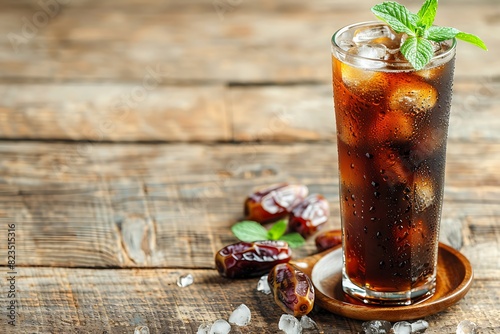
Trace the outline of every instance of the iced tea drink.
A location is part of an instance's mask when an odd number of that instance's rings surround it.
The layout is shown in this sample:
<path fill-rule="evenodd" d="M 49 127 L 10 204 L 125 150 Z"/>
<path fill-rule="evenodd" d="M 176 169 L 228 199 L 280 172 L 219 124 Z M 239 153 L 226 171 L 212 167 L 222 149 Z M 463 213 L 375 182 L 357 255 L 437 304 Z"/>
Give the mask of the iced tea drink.
<path fill-rule="evenodd" d="M 439 228 L 444 181 L 446 144 L 454 68 L 455 40 L 434 44 L 434 58 L 423 70 L 416 71 L 401 55 L 399 49 L 403 35 L 397 34 L 382 22 L 368 22 L 345 27 L 332 37 L 333 85 L 338 144 L 341 213 L 344 251 L 343 288 L 346 293 L 367 303 L 381 304 L 408 305 L 433 294 L 435 289 Z"/>

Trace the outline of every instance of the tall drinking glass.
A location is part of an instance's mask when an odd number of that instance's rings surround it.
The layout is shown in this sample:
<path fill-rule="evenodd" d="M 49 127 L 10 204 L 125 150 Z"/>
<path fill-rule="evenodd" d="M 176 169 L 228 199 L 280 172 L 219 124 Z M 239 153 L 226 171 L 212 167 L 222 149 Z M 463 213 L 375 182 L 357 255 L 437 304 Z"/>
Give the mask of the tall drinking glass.
<path fill-rule="evenodd" d="M 434 57 L 424 69 L 417 71 L 406 61 L 398 50 L 404 35 L 397 34 L 382 22 L 365 22 L 344 27 L 332 36 L 333 85 L 338 145 L 341 217 L 343 236 L 343 290 L 349 295 L 370 304 L 409 305 L 430 296 L 435 292 L 440 217 L 443 196 L 446 144 L 451 100 L 456 40 L 434 44 Z"/>

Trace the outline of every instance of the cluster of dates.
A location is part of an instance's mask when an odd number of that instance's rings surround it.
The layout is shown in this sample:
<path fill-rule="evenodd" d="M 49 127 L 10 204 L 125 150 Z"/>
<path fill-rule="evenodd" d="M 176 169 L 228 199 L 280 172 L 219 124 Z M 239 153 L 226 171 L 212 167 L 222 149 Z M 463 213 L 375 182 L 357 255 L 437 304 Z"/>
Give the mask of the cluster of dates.
<path fill-rule="evenodd" d="M 264 240 L 266 241 L 246 242 L 241 242 L 226 246 L 217 252 L 215 259 L 215 263 L 218 271 L 221 276 L 229 278 L 242 278 L 257 277 L 268 274 L 268 282 L 275 301 L 282 310 L 295 316 L 300 316 L 308 314 L 312 310 L 314 303 L 314 287 L 308 276 L 288 263 L 291 258 L 291 250 L 286 242 L 277 240 Z"/>
<path fill-rule="evenodd" d="M 312 310 L 314 303 L 314 287 L 308 276 L 288 263 L 291 259 L 292 253 L 290 247 L 286 242 L 278 240 L 265 240 L 252 242 L 239 242 L 225 247 L 218 251 L 215 257 L 215 265 L 220 275 L 229 278 L 241 278 L 258 277 L 268 274 L 268 282 L 275 301 L 280 307 L 284 311 L 295 316 L 302 316 L 307 314 Z M 324 197 L 318 194 L 308 195 L 308 189 L 305 185 L 285 184 L 279 184 L 259 190 L 248 197 L 245 202 L 245 214 L 248 219 L 262 224 L 276 221 L 288 217 L 288 231 L 298 233 L 306 238 L 314 234 L 328 221 L 329 209 L 328 203 Z M 321 251 L 332 247 L 341 244 L 340 231 L 326 231 L 316 237 L 316 247 Z"/>
<path fill-rule="evenodd" d="M 289 232 L 296 232 L 300 234 L 305 238 L 309 237 L 325 225 L 329 216 L 329 206 L 327 201 L 321 194 L 312 194 L 308 196 L 309 191 L 305 185 L 295 184 L 280 184 L 260 189 L 249 196 L 246 200 L 244 206 L 245 215 L 247 219 L 258 222 L 262 224 L 276 221 L 284 218 L 288 215 L 288 228 Z"/>
<path fill-rule="evenodd" d="M 304 238 L 309 237 L 314 234 L 324 226 L 328 220 L 329 214 L 329 205 L 327 200 L 320 194 L 312 194 L 308 196 L 309 191 L 305 185 L 293 184 L 280 184 L 261 189 L 250 195 L 246 200 L 244 205 L 246 218 L 262 224 L 275 221 L 284 218 L 288 215 L 288 231 L 300 233 Z M 338 245 L 342 242 L 340 230 L 330 230 L 318 234 L 315 239 L 315 244 L 319 252 L 329 249 Z"/>

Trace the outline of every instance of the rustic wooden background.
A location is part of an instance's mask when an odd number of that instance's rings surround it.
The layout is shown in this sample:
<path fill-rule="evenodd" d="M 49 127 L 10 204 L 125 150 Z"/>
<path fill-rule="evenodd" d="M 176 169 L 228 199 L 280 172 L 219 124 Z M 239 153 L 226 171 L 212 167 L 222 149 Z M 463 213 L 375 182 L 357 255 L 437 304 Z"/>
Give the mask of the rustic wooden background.
<path fill-rule="evenodd" d="M 305 183 L 311 191 L 324 194 L 331 204 L 330 228 L 339 228 L 338 189 L 331 83 L 329 38 L 336 29 L 356 21 L 373 20 L 369 8 L 380 1 L 315 0 L 311 1 L 286 0 L 275 2 L 260 0 L 134 0 L 112 1 L 84 0 L 3 0 L 0 4 L 0 236 L 1 257 L 7 259 L 7 225 L 16 223 L 17 305 L 17 327 L 7 326 L 6 262 L 2 262 L 0 327 L 11 333 L 132 333 L 136 325 L 147 325 L 152 333 L 196 333 L 199 324 L 227 317 L 241 303 L 247 304 L 254 314 L 250 326 L 232 330 L 236 333 L 277 333 L 280 312 L 268 296 L 255 292 L 256 280 L 232 281 L 220 278 L 214 269 L 213 256 L 218 249 L 235 241 L 228 228 L 242 218 L 244 197 L 256 186 L 284 181 Z M 463 300 L 444 312 L 428 317 L 430 333 L 453 333 L 460 319 L 475 320 L 483 333 L 500 333 L 500 56 L 500 9 L 498 0 L 441 0 L 437 23 L 481 35 L 491 50 L 487 53 L 461 42 L 458 51 L 449 139 L 442 238 L 468 256 L 475 270 L 474 286 Z M 362 323 L 317 310 L 310 314 L 324 333 L 357 333 Z M 195 277 L 195 285 L 182 289 L 175 284 L 178 276 L 189 273 Z M 313 239 L 295 253 L 296 258 L 314 253 Z M 420 2 L 401 1 L 416 11 Z"/>

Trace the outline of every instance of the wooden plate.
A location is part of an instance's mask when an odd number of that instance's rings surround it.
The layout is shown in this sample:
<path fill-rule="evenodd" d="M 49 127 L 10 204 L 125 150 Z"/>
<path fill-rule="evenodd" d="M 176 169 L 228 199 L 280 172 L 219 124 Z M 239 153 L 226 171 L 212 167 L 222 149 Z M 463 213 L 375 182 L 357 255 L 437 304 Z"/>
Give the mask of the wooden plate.
<path fill-rule="evenodd" d="M 387 306 L 367 305 L 344 294 L 341 284 L 342 251 L 340 247 L 293 262 L 296 267 L 310 276 L 315 287 L 316 303 L 323 308 L 333 313 L 354 319 L 365 320 L 379 320 L 396 321 L 417 319 L 440 312 L 459 301 L 467 293 L 471 286 L 473 278 L 472 268 L 467 258 L 458 251 L 444 244 L 440 243 L 439 247 L 437 280 L 435 294 L 431 297 L 418 303 L 407 306 Z"/>

